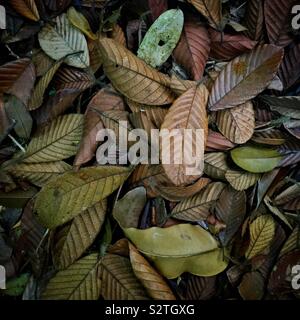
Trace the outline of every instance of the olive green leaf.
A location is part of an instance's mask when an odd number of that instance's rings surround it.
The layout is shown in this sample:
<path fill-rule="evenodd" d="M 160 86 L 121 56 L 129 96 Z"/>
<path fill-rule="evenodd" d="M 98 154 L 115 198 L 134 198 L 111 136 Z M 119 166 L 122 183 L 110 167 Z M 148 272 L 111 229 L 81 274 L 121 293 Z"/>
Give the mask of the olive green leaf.
<path fill-rule="evenodd" d="M 146 34 L 142 43 L 139 48 L 138 53 L 138 57 L 145 61 L 145 62 L 153 67 L 160 67 L 169 58 L 176 46 L 180 38 L 182 32 L 184 21 L 184 17 L 183 12 L 179 9 L 172 9 L 163 13 L 154 23 L 150 28 Z"/>
<path fill-rule="evenodd" d="M 274 218 L 270 215 L 264 215 L 259 217 L 251 223 L 250 228 L 250 243 L 246 252 L 245 256 L 247 259 L 251 259 L 256 256 L 263 252 L 264 250 L 268 248 L 272 241 L 274 237 L 275 233 L 275 227 L 276 229 Z"/>
<path fill-rule="evenodd" d="M 66 159 L 76 154 L 82 137 L 83 129 L 83 121 L 84 119 L 83 115 L 75 114 L 69 114 L 58 118 L 40 130 L 32 139 L 23 158 L 23 163 L 40 163 L 56 161 Z"/>
<path fill-rule="evenodd" d="M 99 277 L 99 263 L 97 254 L 92 254 L 83 258 L 65 270 L 58 272 L 50 281 L 47 286 L 45 291 L 42 296 L 42 299 L 47 300 L 96 300 L 100 297 L 101 281 Z"/>
<path fill-rule="evenodd" d="M 41 187 L 45 185 L 50 179 L 68 171 L 69 171 L 73 168 L 66 163 L 62 161 L 54 161 L 56 162 L 38 163 L 20 163 L 8 168 L 9 171 L 13 176 L 24 179 L 32 183 L 37 186 Z"/>
<path fill-rule="evenodd" d="M 83 212 L 72 220 L 73 221 L 65 226 L 54 235 L 55 243 L 52 256 L 55 266 L 59 269 L 65 269 L 80 257 L 91 245 L 100 231 L 105 218 L 107 206 L 107 201 L 103 200 L 92 207 Z"/>
<path fill-rule="evenodd" d="M 211 276 L 224 271 L 228 263 L 225 258 L 222 250 L 219 248 L 218 243 L 212 235 L 200 227 L 188 224 L 181 224 L 168 228 L 159 228 L 155 227 L 144 230 L 137 229 L 128 218 L 129 211 L 124 210 L 122 205 L 126 200 L 129 194 L 131 198 L 133 193 L 137 197 L 144 198 L 144 193 L 139 190 L 130 191 L 123 199 L 121 203 L 117 201 L 113 213 L 115 218 L 128 238 L 137 248 L 142 253 L 152 260 L 159 272 L 164 276 L 171 279 L 176 278 L 186 271 L 201 276 Z"/>
<path fill-rule="evenodd" d="M 55 179 L 51 180 L 47 185 L 43 187 L 37 197 L 35 205 L 39 220 L 41 224 L 50 229 L 57 227 L 66 223 L 87 209 L 93 206 L 100 201 L 106 198 L 114 192 L 117 188 L 121 186 L 128 177 L 132 170 L 125 167 L 115 167 L 105 166 L 103 167 L 90 167 L 82 169 L 77 172 L 68 172 Z"/>
<path fill-rule="evenodd" d="M 282 159 L 282 156 L 275 149 L 271 149 L 251 146 L 244 147 L 240 147 L 235 149 L 231 151 L 231 156 L 233 160 L 238 166 L 247 171 L 253 173 L 263 173 L 272 171 L 273 169 L 277 167 Z"/>

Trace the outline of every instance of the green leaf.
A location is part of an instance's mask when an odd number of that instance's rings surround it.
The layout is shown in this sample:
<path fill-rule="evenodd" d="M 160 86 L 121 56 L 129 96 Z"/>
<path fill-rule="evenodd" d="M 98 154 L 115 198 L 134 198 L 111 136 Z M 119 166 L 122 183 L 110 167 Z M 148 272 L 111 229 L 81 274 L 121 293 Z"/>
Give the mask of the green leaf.
<path fill-rule="evenodd" d="M 123 204 L 129 202 L 128 197 L 131 198 L 133 194 L 140 198 L 141 204 L 145 195 L 138 190 L 133 190 L 126 195 L 121 201 L 118 201 L 114 209 L 114 216 L 130 241 L 145 255 L 152 260 L 161 274 L 170 279 L 176 278 L 186 271 L 201 276 L 211 276 L 224 271 L 228 264 L 216 240 L 211 234 L 200 227 L 188 224 L 182 224 L 167 228 L 158 228 L 156 227 L 143 230 L 136 229 L 136 225 L 131 222 L 128 218 L 128 213 L 132 210 L 124 211 Z"/>
<path fill-rule="evenodd" d="M 20 138 L 27 139 L 29 138 L 31 133 L 33 121 L 31 116 L 24 105 L 21 100 L 20 100 L 14 96 L 10 96 L 6 102 L 5 103 L 5 109 L 6 113 L 10 119 L 15 121 L 17 125 L 13 126 L 16 133 Z"/>
<path fill-rule="evenodd" d="M 77 172 L 68 172 L 56 179 L 50 181 L 40 192 L 37 196 L 35 207 L 37 211 L 39 221 L 47 228 L 52 229 L 64 224 L 71 220 L 85 210 L 93 206 L 100 201 L 106 198 L 122 185 L 131 172 L 130 169 L 123 167 L 115 167 L 105 166 L 103 167 L 90 167 L 82 169 Z"/>
<path fill-rule="evenodd" d="M 14 176 L 20 178 L 24 179 L 28 181 L 37 186 L 41 187 L 47 183 L 51 178 L 56 177 L 61 174 L 71 170 L 73 168 L 66 163 L 62 161 L 55 161 L 57 162 L 37 163 L 30 164 L 25 163 L 21 163 L 14 166 L 8 168 L 10 173 Z"/>
<path fill-rule="evenodd" d="M 100 297 L 101 283 L 99 276 L 99 268 L 98 270 L 99 263 L 97 254 L 92 254 L 83 258 L 65 270 L 58 272 L 49 282 L 42 298 L 46 300 L 96 300 Z"/>
<path fill-rule="evenodd" d="M 69 114 L 58 118 L 45 127 L 33 137 L 23 157 L 23 163 L 40 163 L 49 162 L 66 159 L 76 154 L 82 137 L 83 129 L 83 123 L 84 119 L 83 115 L 75 114 Z"/>
<path fill-rule="evenodd" d="M 88 48 L 86 40 L 83 34 L 79 30 L 72 26 L 68 19 L 66 14 L 62 14 L 56 18 L 54 27 L 49 23 L 40 31 L 39 36 L 39 42 L 42 49 L 52 58 L 56 60 L 62 59 L 66 56 L 65 61 L 68 65 L 73 66 L 79 68 L 85 68 L 89 67 L 90 61 Z"/>
<path fill-rule="evenodd" d="M 55 234 L 55 243 L 53 251 L 53 259 L 55 266 L 59 269 L 65 269 L 75 261 L 91 246 L 101 229 L 105 218 L 107 206 L 107 201 L 103 200 L 74 218 L 72 222 L 64 227 Z"/>
<path fill-rule="evenodd" d="M 148 64 L 155 68 L 156 67 L 160 67 L 169 58 L 176 46 L 180 38 L 182 32 L 184 21 L 184 17 L 183 12 L 179 9 L 172 9 L 163 13 L 154 23 L 150 28 L 146 34 L 142 43 L 139 48 L 138 53 L 138 57 L 144 60 Z"/>
<path fill-rule="evenodd" d="M 247 171 L 253 173 L 263 173 L 271 171 L 278 166 L 283 157 L 275 150 L 271 149 L 257 147 L 247 146 L 243 147 L 237 148 L 231 151 L 231 156 L 233 160 L 238 166 Z"/>

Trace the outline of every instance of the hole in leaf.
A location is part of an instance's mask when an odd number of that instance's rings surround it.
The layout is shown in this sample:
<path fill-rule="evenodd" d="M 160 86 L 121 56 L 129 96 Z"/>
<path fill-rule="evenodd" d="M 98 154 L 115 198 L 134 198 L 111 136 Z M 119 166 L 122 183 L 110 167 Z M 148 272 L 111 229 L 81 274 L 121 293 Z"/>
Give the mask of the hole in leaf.
<path fill-rule="evenodd" d="M 165 45 L 165 41 L 161 40 L 160 40 L 158 44 L 160 46 L 164 46 Z"/>

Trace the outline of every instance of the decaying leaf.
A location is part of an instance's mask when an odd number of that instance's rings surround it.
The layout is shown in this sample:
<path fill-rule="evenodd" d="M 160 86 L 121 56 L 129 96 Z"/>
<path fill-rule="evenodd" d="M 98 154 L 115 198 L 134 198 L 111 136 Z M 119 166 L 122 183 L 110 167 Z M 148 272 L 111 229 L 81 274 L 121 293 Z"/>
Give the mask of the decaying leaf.
<path fill-rule="evenodd" d="M 138 53 L 138 57 L 154 68 L 159 67 L 167 60 L 176 46 L 179 40 L 182 30 L 184 21 L 184 17 L 183 12 L 179 9 L 171 9 L 162 14 L 154 23 L 150 28 L 144 38 L 139 48 Z"/>

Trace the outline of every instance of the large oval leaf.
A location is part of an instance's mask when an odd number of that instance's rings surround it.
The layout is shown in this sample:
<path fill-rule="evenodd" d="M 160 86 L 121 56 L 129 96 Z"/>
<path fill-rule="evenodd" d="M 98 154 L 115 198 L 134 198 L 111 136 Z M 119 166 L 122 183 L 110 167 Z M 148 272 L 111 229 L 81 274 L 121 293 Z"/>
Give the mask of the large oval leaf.
<path fill-rule="evenodd" d="M 122 200 L 115 205 L 114 212 L 114 216 L 123 230 L 125 234 L 135 245 L 140 251 L 152 260 L 161 274 L 168 278 L 176 278 L 186 271 L 197 275 L 208 276 L 214 275 L 223 271 L 227 266 L 227 262 L 216 240 L 211 234 L 200 227 L 187 224 L 182 224 L 167 228 L 158 228 L 156 227 L 144 230 L 136 229 L 136 225 L 128 221 L 128 213 L 131 210 L 124 210 L 123 205 L 127 200 L 127 194 Z M 137 197 L 143 197 L 146 195 L 137 191 L 133 191 Z"/>
<path fill-rule="evenodd" d="M 208 131 L 208 120 L 206 111 L 206 107 L 208 96 L 208 91 L 204 85 L 200 85 L 200 86 L 192 88 L 178 98 L 172 106 L 166 116 L 161 129 L 174 130 L 179 130 L 183 136 L 185 128 L 193 130 L 193 137 L 190 142 L 192 149 L 187 153 L 193 154 L 196 145 L 196 129 L 203 129 L 203 140 L 197 143 L 203 143 L 203 147 L 205 148 Z M 176 185 L 185 185 L 193 182 L 202 175 L 187 175 L 187 168 L 192 166 L 191 160 L 192 160 L 186 152 L 185 143 L 182 143 L 182 149 L 179 148 L 173 140 L 171 143 L 162 150 L 162 154 L 164 153 L 170 155 L 170 164 L 163 164 L 164 170 L 171 181 Z M 175 159 L 180 159 L 182 156 L 182 164 L 176 164 Z"/>
<path fill-rule="evenodd" d="M 143 61 L 137 57 L 131 52 L 118 43 L 111 39 L 102 39 L 100 42 L 101 51 L 103 55 L 103 61 L 105 73 L 115 87 L 123 94 L 130 99 L 136 102 L 149 105 L 165 105 L 171 103 L 174 99 L 173 95 L 168 87 L 170 80 L 167 76 L 157 71 L 149 66 Z"/>
<path fill-rule="evenodd" d="M 131 171 L 128 168 L 104 166 L 106 167 L 91 167 L 83 169 L 77 172 L 68 172 L 56 179 L 49 182 L 40 192 L 37 197 L 35 205 L 39 220 L 42 224 L 48 228 L 54 228 L 69 221 L 85 210 L 91 207 L 111 194 L 126 180 Z"/>
<path fill-rule="evenodd" d="M 245 170 L 249 172 L 256 173 L 263 173 L 271 171 L 278 166 L 281 160 L 282 160 L 282 156 L 276 150 L 264 148 L 247 146 L 246 147 L 242 147 L 235 149 L 231 151 L 231 156 L 234 162 L 240 167 Z"/>
<path fill-rule="evenodd" d="M 252 51 L 236 58 L 226 65 L 216 80 L 212 90 L 209 102 L 210 111 L 215 111 L 234 107 L 240 105 L 256 96 L 267 88 L 275 76 L 283 57 L 283 49 L 280 48 L 273 45 L 261 45 Z"/>
<path fill-rule="evenodd" d="M 139 48 L 138 53 L 138 57 L 143 60 L 154 68 L 159 67 L 169 58 L 177 44 L 180 38 L 181 33 L 183 28 L 184 18 L 183 12 L 179 9 L 171 9 L 162 14 L 154 23 L 150 28 L 146 34 Z"/>

